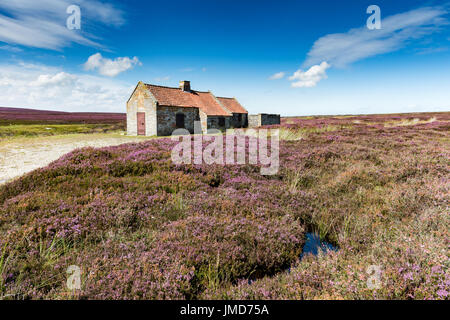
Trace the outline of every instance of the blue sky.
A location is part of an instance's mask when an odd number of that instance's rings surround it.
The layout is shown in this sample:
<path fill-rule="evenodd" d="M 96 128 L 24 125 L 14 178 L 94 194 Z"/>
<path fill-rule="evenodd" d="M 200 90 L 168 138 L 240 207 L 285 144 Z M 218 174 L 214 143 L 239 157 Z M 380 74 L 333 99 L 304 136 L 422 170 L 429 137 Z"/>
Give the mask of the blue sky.
<path fill-rule="evenodd" d="M 0 106 L 39 108 L 72 111 L 109 111 L 124 112 L 127 98 L 138 81 L 177 87 L 178 80 L 191 80 L 192 89 L 213 91 L 217 96 L 235 96 L 251 113 L 274 112 L 284 115 L 345 114 L 432 111 L 450 111 L 450 60 L 449 3 L 445 1 L 383 1 L 379 0 L 309 1 L 204 1 L 196 0 L 182 1 L 17 0 L 0 2 Z M 66 26 L 67 6 L 78 5 L 81 11 L 81 30 L 69 30 Z M 377 5 L 381 11 L 381 30 L 369 30 L 365 24 L 369 16 L 366 12 L 369 5 Z"/>

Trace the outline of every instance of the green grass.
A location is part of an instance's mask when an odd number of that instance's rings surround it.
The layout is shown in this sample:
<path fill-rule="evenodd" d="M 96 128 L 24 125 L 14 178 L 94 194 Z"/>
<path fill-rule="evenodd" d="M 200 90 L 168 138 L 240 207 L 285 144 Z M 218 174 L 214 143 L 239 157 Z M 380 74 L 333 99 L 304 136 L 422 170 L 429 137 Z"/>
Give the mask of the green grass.
<path fill-rule="evenodd" d="M 4 277 L 4 273 L 6 269 L 6 266 L 8 262 L 9 258 L 9 256 L 7 256 L 7 253 L 6 248 L 7 244 L 6 242 L 2 249 L 0 257 L 0 295 L 4 295 L 3 294 L 5 290 L 4 285 L 4 280 L 3 282 Z"/>
<path fill-rule="evenodd" d="M 41 136 L 48 136 L 72 134 L 83 134 L 102 133 L 123 131 L 125 128 L 124 124 L 12 124 L 8 125 L 0 125 L 0 137 L 18 137 Z"/>

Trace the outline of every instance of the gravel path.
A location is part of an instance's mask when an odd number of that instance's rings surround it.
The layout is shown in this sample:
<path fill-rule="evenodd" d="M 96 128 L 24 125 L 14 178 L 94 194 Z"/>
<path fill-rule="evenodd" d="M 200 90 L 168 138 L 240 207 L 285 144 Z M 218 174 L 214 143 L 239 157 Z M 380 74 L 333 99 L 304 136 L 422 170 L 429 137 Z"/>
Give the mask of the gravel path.
<path fill-rule="evenodd" d="M 47 165 L 51 162 L 59 158 L 63 155 L 77 148 L 92 146 L 93 147 L 100 147 L 116 145 L 131 142 L 140 142 L 152 138 L 144 137 L 132 137 L 115 134 L 99 134 L 81 135 L 75 135 L 54 136 L 46 137 L 40 137 L 0 139 L 0 185 L 33 170 Z"/>

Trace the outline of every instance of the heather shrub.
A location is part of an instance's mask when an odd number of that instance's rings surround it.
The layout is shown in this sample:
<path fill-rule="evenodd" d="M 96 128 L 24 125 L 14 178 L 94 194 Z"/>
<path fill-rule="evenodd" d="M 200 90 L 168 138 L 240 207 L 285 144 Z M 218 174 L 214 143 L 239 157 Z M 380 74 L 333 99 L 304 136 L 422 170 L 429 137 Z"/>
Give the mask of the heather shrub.
<path fill-rule="evenodd" d="M 171 223 L 159 233 L 160 237 L 155 238 L 159 250 L 171 252 L 177 259 L 195 267 L 197 285 L 201 288 L 211 286 L 211 272 L 215 272 L 213 280 L 219 283 L 226 282 L 231 282 L 243 277 L 259 277 L 265 274 L 273 274 L 282 270 L 298 257 L 303 239 L 303 228 L 290 217 L 286 216 L 278 220 L 260 217 L 255 219 L 243 218 L 238 219 L 234 216 L 211 216 L 197 215 Z"/>
<path fill-rule="evenodd" d="M 200 298 L 271 299 L 447 299 L 450 285 L 448 260 L 449 118 L 448 113 L 434 114 L 436 121 L 429 121 L 430 115 L 406 115 L 283 119 L 281 126 L 290 132 L 302 133 L 280 142 L 280 171 L 274 176 L 261 176 L 259 165 L 174 165 L 169 155 L 175 142 L 165 138 L 98 149 L 88 148 L 75 150 L 47 166 L 0 187 L 0 295 L 31 298 L 134 299 L 195 299 Z M 338 251 L 299 259 L 307 232 L 313 231 L 338 247 Z M 67 269 L 72 264 L 82 269 L 82 289 L 73 291 L 66 288 Z M 377 289 L 369 289 L 367 268 L 374 265 L 381 268 L 381 286 Z"/>
<path fill-rule="evenodd" d="M 0 188 L 1 205 L 0 230 L 6 236 L 0 241 L 9 262 L 4 268 L 5 282 L 4 291 L 32 298 L 54 298 L 77 297 L 82 298 L 171 299 L 194 298 L 205 289 L 214 286 L 219 287 L 243 277 L 255 278 L 281 271 L 298 258 L 304 239 L 304 227 L 268 195 L 275 192 L 283 196 L 282 181 L 278 178 L 267 178 L 259 174 L 259 167 L 246 165 L 224 167 L 217 165 L 174 165 L 170 160 L 171 140 L 162 139 L 149 142 L 97 149 L 89 148 L 75 150 L 44 168 L 36 170 L 20 179 Z M 73 297 L 65 286 L 65 270 L 70 265 L 78 265 L 84 270 L 83 289 Z"/>

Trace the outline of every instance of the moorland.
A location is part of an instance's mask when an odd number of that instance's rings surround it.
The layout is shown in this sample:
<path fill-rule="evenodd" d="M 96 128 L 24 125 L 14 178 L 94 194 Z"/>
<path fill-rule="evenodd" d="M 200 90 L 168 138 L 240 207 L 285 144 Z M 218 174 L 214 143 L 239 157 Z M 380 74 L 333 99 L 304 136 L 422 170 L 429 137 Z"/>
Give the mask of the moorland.
<path fill-rule="evenodd" d="M 280 170 L 276 175 L 262 176 L 257 165 L 212 165 L 174 164 L 171 160 L 171 150 L 175 142 L 167 138 L 96 148 L 79 148 L 42 167 L 0 186 L 0 298 L 51 299 L 447 299 L 450 285 L 448 250 L 450 242 L 449 229 L 450 112 L 385 115 L 295 117 L 283 118 L 281 125 L 270 127 L 280 129 Z M 301 257 L 307 233 L 311 232 L 335 246 L 337 250 Z M 71 264 L 81 268 L 81 290 L 67 289 L 67 269 Z M 368 285 L 374 265 L 380 270 L 377 288 Z"/>

